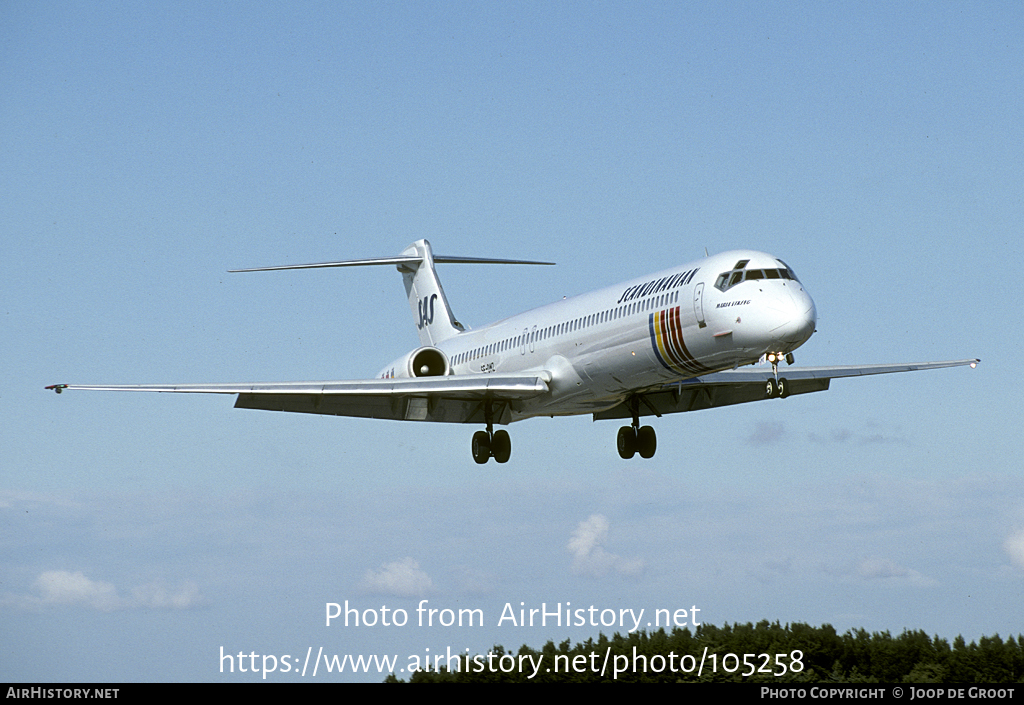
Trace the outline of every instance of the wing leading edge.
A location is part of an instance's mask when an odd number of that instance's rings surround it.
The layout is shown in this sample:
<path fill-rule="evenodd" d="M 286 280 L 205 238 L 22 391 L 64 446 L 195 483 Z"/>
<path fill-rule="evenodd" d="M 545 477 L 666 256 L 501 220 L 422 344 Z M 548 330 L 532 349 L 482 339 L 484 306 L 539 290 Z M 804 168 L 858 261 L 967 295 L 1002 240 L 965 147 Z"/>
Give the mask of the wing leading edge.
<path fill-rule="evenodd" d="M 547 379 L 540 375 L 533 373 L 520 375 L 457 376 L 336 381 L 224 384 L 147 385 L 52 385 L 46 388 L 61 392 L 66 389 L 105 391 L 130 391 L 237 394 L 235 408 L 243 408 L 383 419 L 462 423 L 485 423 L 485 406 L 490 403 L 493 422 L 503 424 L 511 422 L 511 405 L 516 401 L 532 398 L 548 391 Z"/>
<path fill-rule="evenodd" d="M 682 381 L 641 395 L 642 402 L 639 406 L 640 416 L 672 414 L 757 401 L 767 398 L 766 385 L 776 377 L 770 368 L 727 370 Z M 779 371 L 779 378 L 786 380 L 785 396 L 829 390 L 831 379 L 962 366 L 976 367 L 980 359 L 965 360 L 918 363 L 795 368 Z M 594 414 L 594 420 L 632 418 L 631 407 L 625 402 L 614 407 Z"/>

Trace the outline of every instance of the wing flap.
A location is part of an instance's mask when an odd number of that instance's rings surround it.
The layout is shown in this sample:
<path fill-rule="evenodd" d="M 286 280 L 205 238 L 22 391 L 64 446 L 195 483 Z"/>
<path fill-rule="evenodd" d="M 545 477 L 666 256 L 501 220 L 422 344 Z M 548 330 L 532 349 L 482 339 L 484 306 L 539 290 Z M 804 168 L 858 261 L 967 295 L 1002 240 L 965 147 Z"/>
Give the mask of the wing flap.
<path fill-rule="evenodd" d="M 304 391 L 290 392 L 277 389 L 240 393 L 235 404 L 235 408 L 243 408 L 381 419 L 460 423 L 485 423 L 485 404 L 488 399 L 491 403 L 492 421 L 504 425 L 511 421 L 511 405 L 518 400 L 530 398 L 548 392 L 547 381 L 535 374 L 478 377 L 474 376 L 457 376 L 325 383 L 321 392 Z"/>
<path fill-rule="evenodd" d="M 673 385 L 669 388 L 643 395 L 643 402 L 640 406 L 640 416 L 661 415 L 701 410 L 757 401 L 766 398 L 765 385 L 767 377 L 763 380 L 738 383 L 732 382 L 727 384 Z M 829 379 L 812 379 L 790 382 L 788 395 L 793 395 L 824 391 L 829 388 Z M 628 419 L 633 417 L 630 408 L 625 402 L 614 407 L 594 414 L 594 420 L 618 419 Z"/>
<path fill-rule="evenodd" d="M 445 395 L 418 396 L 406 395 L 368 395 L 364 394 L 328 395 L 288 394 L 239 394 L 234 407 L 239 408 L 382 419 L 458 423 L 485 423 L 483 395 L 478 399 L 453 398 Z M 511 421 L 511 398 L 492 399 L 492 419 L 495 423 L 506 424 Z"/>

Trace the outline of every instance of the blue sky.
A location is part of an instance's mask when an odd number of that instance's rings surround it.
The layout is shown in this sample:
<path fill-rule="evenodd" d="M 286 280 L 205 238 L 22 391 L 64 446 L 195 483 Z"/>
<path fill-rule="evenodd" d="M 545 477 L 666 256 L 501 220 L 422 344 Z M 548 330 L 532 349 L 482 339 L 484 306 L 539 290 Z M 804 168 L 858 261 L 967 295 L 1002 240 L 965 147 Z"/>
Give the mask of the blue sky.
<path fill-rule="evenodd" d="M 39 3 L 6 4 L 0 14 L 1 203 L 0 454 L 0 678 L 25 681 L 252 680 L 260 675 L 220 673 L 219 651 L 296 656 L 313 652 L 409 655 L 585 639 L 598 629 L 496 625 L 503 607 L 700 608 L 700 619 L 715 624 L 766 619 L 879 630 L 921 629 L 947 637 L 1024 633 L 1024 491 L 1020 482 L 1020 395 L 1011 360 L 1023 343 L 1019 311 L 1024 145 L 1022 11 L 1018 3 L 725 3 L 321 3 Z M 392 255 L 424 236 L 438 253 L 553 260 L 554 268 L 441 267 L 440 275 L 458 318 L 473 325 L 726 249 L 749 247 L 773 252 L 793 266 L 818 305 L 818 332 L 796 355 L 806 365 L 982 358 L 980 367 L 836 382 L 828 393 L 663 418 L 654 460 L 623 462 L 614 453 L 615 424 L 586 418 L 533 420 L 511 426 L 513 461 L 479 468 L 469 456 L 470 428 L 237 411 L 221 396 L 43 392 L 52 383 L 216 382 L 363 378 L 417 344 L 400 279 L 390 268 L 227 274 L 231 268 Z M 325 627 L 325 602 L 413 611 L 423 598 L 432 607 L 483 609 L 484 627 Z"/>

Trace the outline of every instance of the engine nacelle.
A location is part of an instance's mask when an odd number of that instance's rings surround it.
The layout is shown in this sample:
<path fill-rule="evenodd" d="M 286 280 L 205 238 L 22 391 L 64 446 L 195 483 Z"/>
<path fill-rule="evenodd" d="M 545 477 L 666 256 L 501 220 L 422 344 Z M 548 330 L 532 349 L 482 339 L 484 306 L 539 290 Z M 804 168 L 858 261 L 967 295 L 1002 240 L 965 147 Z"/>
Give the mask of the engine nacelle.
<path fill-rule="evenodd" d="M 433 347 L 424 347 L 415 351 L 408 356 L 408 365 L 407 369 L 411 377 L 447 376 L 451 370 L 448 358 L 441 350 Z"/>
<path fill-rule="evenodd" d="M 407 355 L 402 366 L 401 376 L 414 377 L 423 377 L 442 376 L 450 374 L 451 370 L 448 358 L 441 350 L 433 347 L 423 347 Z"/>
<path fill-rule="evenodd" d="M 451 374 L 451 367 L 447 356 L 439 349 L 428 346 L 415 350 L 392 363 L 377 375 L 381 378 L 423 377 L 442 376 Z"/>

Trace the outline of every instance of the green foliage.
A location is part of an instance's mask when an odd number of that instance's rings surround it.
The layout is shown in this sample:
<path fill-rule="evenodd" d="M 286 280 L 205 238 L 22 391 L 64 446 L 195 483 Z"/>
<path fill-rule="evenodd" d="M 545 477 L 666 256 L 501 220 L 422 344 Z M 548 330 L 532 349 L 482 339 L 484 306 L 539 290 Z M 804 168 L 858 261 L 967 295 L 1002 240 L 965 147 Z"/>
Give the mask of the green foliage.
<path fill-rule="evenodd" d="M 513 653 L 497 645 L 487 654 L 464 657 L 458 670 L 424 671 L 413 674 L 408 682 L 720 682 L 809 683 L 813 682 L 950 683 L 1012 683 L 1024 680 L 1024 638 L 983 637 L 969 644 L 959 635 L 951 647 L 948 641 L 921 631 L 907 631 L 894 638 L 888 631 L 869 633 L 862 629 L 852 630 L 840 636 L 830 624 L 814 627 L 801 623 L 782 625 L 763 620 L 757 624 L 700 625 L 693 633 L 688 628 L 607 636 L 603 634 L 572 646 L 568 639 L 556 645 L 550 640 L 537 651 L 525 645 Z M 503 656 L 509 668 L 493 667 Z M 392 675 L 385 682 L 405 682 Z M 541 663 L 542 668 L 534 669 L 530 663 Z"/>

